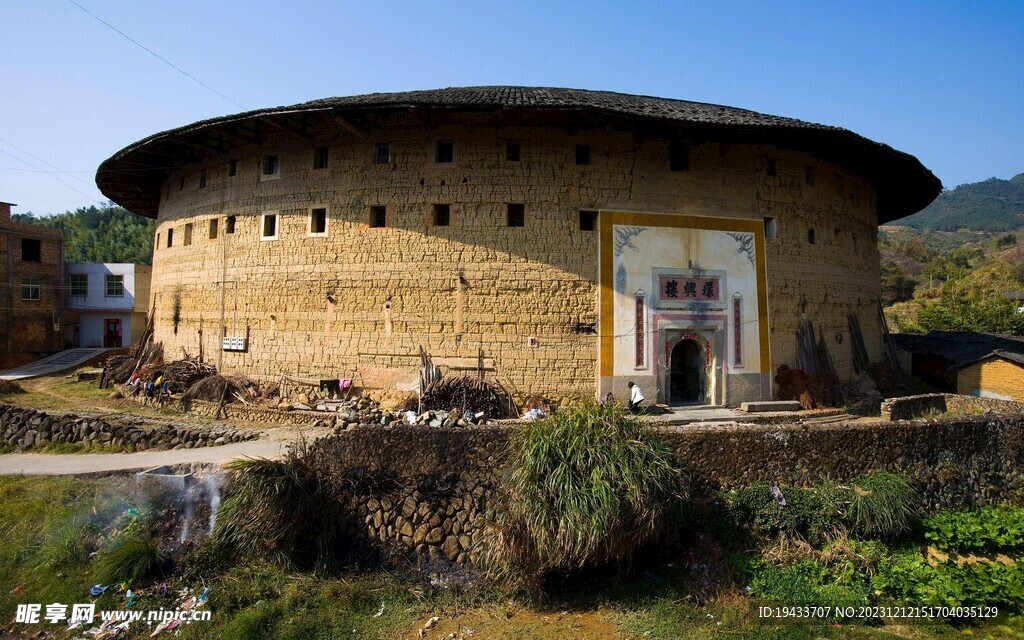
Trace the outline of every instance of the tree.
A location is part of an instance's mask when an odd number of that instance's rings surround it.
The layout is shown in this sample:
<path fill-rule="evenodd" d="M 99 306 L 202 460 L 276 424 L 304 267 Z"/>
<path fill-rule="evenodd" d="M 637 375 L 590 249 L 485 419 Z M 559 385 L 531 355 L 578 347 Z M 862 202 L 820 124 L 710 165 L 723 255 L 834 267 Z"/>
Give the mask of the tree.
<path fill-rule="evenodd" d="M 138 216 L 119 206 L 109 203 L 100 207 L 90 206 L 47 217 L 36 217 L 29 214 L 15 214 L 11 219 L 18 222 L 60 229 L 65 233 L 65 262 L 118 262 L 151 264 L 156 221 Z"/>

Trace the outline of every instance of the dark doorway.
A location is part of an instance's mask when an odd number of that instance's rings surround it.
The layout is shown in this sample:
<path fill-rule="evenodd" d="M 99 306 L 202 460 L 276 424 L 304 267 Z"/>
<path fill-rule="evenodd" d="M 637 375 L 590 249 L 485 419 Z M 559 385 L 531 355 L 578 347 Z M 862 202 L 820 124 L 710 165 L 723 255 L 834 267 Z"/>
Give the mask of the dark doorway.
<path fill-rule="evenodd" d="M 108 319 L 104 321 L 105 330 L 104 333 L 104 347 L 109 348 L 113 348 L 120 347 L 122 338 L 121 331 L 121 319 Z"/>
<path fill-rule="evenodd" d="M 684 339 L 673 347 L 670 361 L 669 402 L 673 404 L 688 403 L 702 403 L 705 399 L 705 359 L 702 347 L 693 339 Z"/>

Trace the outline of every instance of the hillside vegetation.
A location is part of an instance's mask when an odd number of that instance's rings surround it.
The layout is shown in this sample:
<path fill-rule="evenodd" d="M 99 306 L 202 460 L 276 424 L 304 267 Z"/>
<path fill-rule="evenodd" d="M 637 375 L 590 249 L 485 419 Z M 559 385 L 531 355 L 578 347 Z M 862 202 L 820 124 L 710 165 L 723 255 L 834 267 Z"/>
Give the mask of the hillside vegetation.
<path fill-rule="evenodd" d="M 918 213 L 896 221 L 892 224 L 923 230 L 944 231 L 955 231 L 961 229 L 980 231 L 1010 231 L 1024 226 L 1024 172 L 1008 180 L 993 177 L 982 182 L 965 184 L 941 193 L 933 203 Z"/>
<path fill-rule="evenodd" d="M 152 264 L 155 220 L 138 216 L 119 206 L 108 204 L 100 207 L 89 206 L 51 216 L 37 217 L 30 214 L 13 214 L 12 221 L 60 229 L 65 233 L 65 262 L 84 262 L 131 263 Z"/>

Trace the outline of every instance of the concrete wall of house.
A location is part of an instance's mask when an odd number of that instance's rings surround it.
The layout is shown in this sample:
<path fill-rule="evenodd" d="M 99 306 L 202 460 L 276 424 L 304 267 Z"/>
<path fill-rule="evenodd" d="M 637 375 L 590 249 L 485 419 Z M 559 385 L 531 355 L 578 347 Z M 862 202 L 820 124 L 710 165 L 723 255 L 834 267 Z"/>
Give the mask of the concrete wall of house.
<path fill-rule="evenodd" d="M 119 346 L 130 346 L 135 337 L 144 329 L 146 312 L 150 295 L 151 266 L 128 263 L 70 263 L 65 266 L 69 283 L 74 275 L 85 275 L 87 279 L 86 296 L 71 296 L 69 291 L 67 306 L 70 321 L 78 325 L 78 347 L 101 347 L 105 346 L 106 320 L 116 319 L 121 321 L 121 340 Z M 122 276 L 123 296 L 107 296 L 106 276 Z"/>
<path fill-rule="evenodd" d="M 169 358 L 197 352 L 200 338 L 208 355 L 219 350 L 222 305 L 228 336 L 248 337 L 248 351 L 223 353 L 224 370 L 272 380 L 282 372 L 311 377 L 354 377 L 357 370 L 364 386 L 385 390 L 406 386 L 416 377 L 420 345 L 435 356 L 476 361 L 481 349 L 500 381 L 520 392 L 554 395 L 594 395 L 597 381 L 598 333 L 609 328 L 598 326 L 598 233 L 577 228 L 580 209 L 777 221 L 777 236 L 765 240 L 771 366 L 795 363 L 795 326 L 805 316 L 822 329 L 842 378 L 854 373 L 846 315 L 858 315 L 871 359 L 880 360 L 881 344 L 876 308 L 879 292 L 875 192 L 853 172 L 800 153 L 768 146 L 691 142 L 689 171 L 670 172 L 667 140 L 604 129 L 590 131 L 542 126 L 496 128 L 493 116 L 460 115 L 461 124 L 426 126 L 410 114 L 382 117 L 366 139 L 333 124 L 317 125 L 314 142 L 283 133 L 167 177 L 161 197 L 152 283 L 156 334 Z M 321 206 L 329 210 L 326 236 L 310 236 L 310 210 Z M 525 227 L 506 228 L 506 204 L 525 203 Z M 435 141 L 454 140 L 454 163 L 434 163 Z M 278 214 L 277 240 L 261 240 L 261 218 L 268 212 Z M 432 225 L 434 203 L 451 204 L 451 226 Z M 386 206 L 387 228 L 369 227 L 370 206 Z M 275 176 L 260 175 L 263 155 L 277 153 L 280 170 Z M 373 144 L 390 144 L 390 163 L 373 164 Z M 575 165 L 575 144 L 591 145 L 592 164 Z M 314 148 L 329 147 L 329 168 L 313 169 Z M 505 161 L 508 140 L 520 142 L 521 160 Z M 235 216 L 235 233 L 225 234 L 226 216 Z M 230 160 L 236 160 L 236 175 L 229 175 Z"/>
<path fill-rule="evenodd" d="M 967 395 L 1007 400 L 1024 401 L 1024 366 L 998 357 L 992 357 L 960 369 L 957 374 L 957 393 Z"/>

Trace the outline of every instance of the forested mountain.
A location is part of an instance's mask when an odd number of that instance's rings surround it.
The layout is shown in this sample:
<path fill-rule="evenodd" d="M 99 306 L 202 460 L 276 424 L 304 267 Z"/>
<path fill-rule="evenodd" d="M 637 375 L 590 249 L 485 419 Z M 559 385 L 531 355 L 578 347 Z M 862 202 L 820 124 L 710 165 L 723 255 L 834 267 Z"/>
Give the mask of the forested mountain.
<path fill-rule="evenodd" d="M 918 213 L 890 223 L 924 230 L 949 231 L 964 229 L 979 231 L 1009 231 L 1024 227 L 1024 172 L 1008 180 L 993 178 L 977 183 L 965 184 L 940 194 L 933 203 Z"/>
<path fill-rule="evenodd" d="M 36 217 L 29 214 L 14 214 L 11 219 L 18 222 L 63 229 L 65 240 L 65 262 L 117 262 L 151 264 L 156 221 L 132 213 L 119 206 L 108 204 L 100 207 L 93 206 L 81 208 L 52 216 Z"/>

